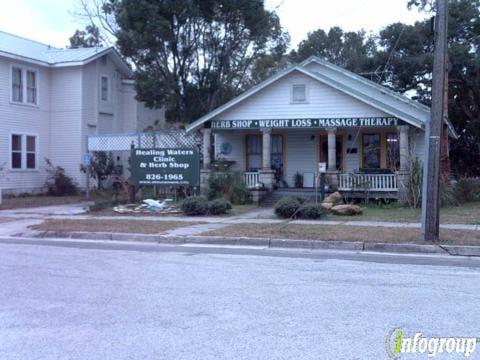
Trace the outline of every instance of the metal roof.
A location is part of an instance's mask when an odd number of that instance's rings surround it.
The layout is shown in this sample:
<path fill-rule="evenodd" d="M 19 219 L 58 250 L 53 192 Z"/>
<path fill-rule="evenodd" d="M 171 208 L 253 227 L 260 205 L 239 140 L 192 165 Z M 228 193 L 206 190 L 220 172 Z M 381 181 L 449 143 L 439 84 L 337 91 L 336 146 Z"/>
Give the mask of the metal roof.
<path fill-rule="evenodd" d="M 65 49 L 58 48 L 29 39 L 25 38 L 5 32 L 0 31 L 0 55 L 46 66 L 55 67 L 83 65 L 107 53 L 112 53 L 119 65 L 130 75 L 131 71 L 127 64 L 123 60 L 113 47 L 97 47 L 87 48 Z"/>

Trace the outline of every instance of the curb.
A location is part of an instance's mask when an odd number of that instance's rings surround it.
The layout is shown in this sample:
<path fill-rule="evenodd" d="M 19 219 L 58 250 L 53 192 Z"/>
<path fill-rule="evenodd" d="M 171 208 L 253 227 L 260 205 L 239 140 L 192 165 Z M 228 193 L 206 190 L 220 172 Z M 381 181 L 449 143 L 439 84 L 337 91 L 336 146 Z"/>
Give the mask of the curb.
<path fill-rule="evenodd" d="M 332 241 L 297 239 L 299 240 L 283 239 L 240 237 L 202 236 L 186 236 L 156 235 L 129 233 L 88 232 L 36 231 L 15 235 L 19 237 L 25 236 L 39 238 L 62 238 L 105 241 L 106 240 L 143 242 L 165 244 L 190 244 L 244 246 L 254 246 L 270 248 L 279 248 L 317 250 L 323 249 L 334 250 L 362 251 L 379 252 L 402 253 L 439 254 L 457 256 L 473 256 L 480 257 L 480 246 L 440 245 L 427 245 L 407 243 L 381 243 L 346 241 Z"/>

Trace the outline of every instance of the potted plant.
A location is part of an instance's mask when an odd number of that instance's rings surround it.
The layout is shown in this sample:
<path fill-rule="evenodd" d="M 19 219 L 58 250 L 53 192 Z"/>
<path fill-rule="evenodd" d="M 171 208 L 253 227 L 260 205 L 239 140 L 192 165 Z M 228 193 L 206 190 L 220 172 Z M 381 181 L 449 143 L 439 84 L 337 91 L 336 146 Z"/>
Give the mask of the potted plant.
<path fill-rule="evenodd" d="M 303 175 L 297 171 L 294 176 L 294 184 L 295 188 L 303 188 Z"/>

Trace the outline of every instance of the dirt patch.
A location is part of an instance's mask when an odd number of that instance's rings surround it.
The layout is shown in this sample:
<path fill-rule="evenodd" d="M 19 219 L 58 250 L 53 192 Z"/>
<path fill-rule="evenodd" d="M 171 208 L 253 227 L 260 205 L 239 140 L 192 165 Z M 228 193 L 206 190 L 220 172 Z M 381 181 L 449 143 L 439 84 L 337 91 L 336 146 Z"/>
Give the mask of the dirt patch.
<path fill-rule="evenodd" d="M 203 223 L 201 222 L 152 221 L 132 220 L 86 220 L 50 219 L 40 224 L 29 227 L 34 230 L 45 231 L 55 231 L 70 232 L 74 231 L 87 232 L 106 232 L 129 233 L 154 234 L 160 234 L 173 229 L 181 227 L 186 227 Z"/>
<path fill-rule="evenodd" d="M 399 243 L 422 243 L 420 240 L 420 229 L 412 228 L 399 228 L 369 227 L 338 225 L 314 225 L 292 224 L 289 225 L 279 224 L 241 224 L 236 224 L 201 234 L 206 236 L 253 237 L 291 239 L 321 240 L 328 241 L 353 241 L 376 242 Z M 441 241 L 446 244 L 471 245 L 480 245 L 480 231 L 452 230 L 441 229 L 440 233 Z"/>

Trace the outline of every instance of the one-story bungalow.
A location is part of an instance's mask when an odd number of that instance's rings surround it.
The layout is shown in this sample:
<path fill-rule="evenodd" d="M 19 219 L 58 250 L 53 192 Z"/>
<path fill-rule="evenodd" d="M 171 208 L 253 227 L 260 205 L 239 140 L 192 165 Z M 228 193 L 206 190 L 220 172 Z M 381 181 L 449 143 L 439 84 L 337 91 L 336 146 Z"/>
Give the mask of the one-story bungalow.
<path fill-rule="evenodd" d="M 319 172 L 325 162 L 327 182 L 331 188 L 345 192 L 368 191 L 381 197 L 402 198 L 405 194 L 410 161 L 414 158 L 424 159 L 425 126 L 430 117 L 430 111 L 428 107 L 358 75 L 316 57 L 311 57 L 303 62 L 278 73 L 194 122 L 187 128 L 187 132 L 199 130 L 203 131 L 203 144 L 204 160 L 202 173 L 204 178 L 210 173 L 211 141 L 213 137 L 214 160 L 228 161 L 234 170 L 242 171 L 247 185 L 252 188 L 260 184 L 270 191 L 280 187 L 294 187 L 313 188 L 318 184 Z M 456 136 L 453 129 L 445 119 L 445 128 L 451 136 Z"/>

